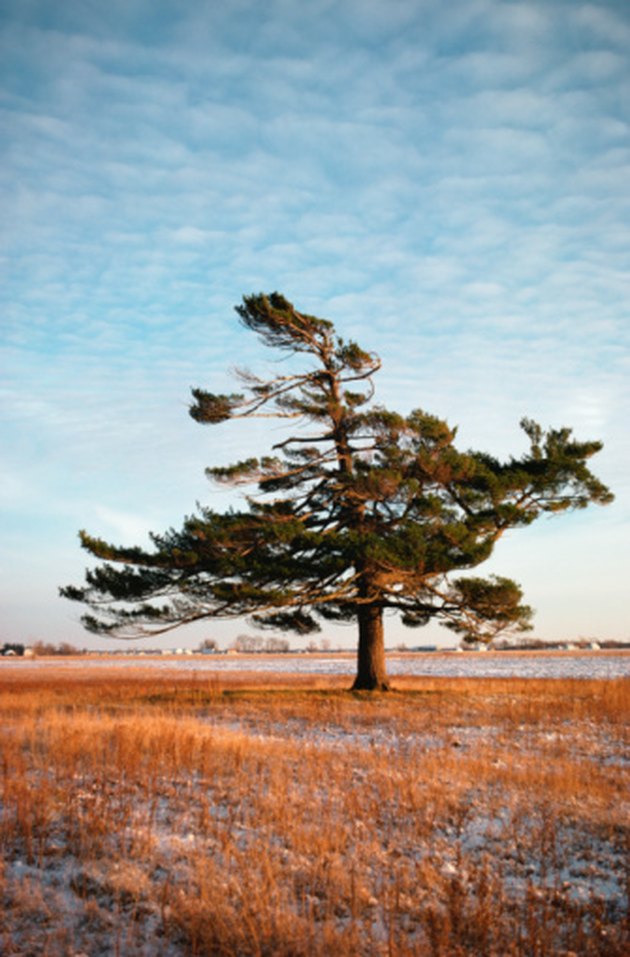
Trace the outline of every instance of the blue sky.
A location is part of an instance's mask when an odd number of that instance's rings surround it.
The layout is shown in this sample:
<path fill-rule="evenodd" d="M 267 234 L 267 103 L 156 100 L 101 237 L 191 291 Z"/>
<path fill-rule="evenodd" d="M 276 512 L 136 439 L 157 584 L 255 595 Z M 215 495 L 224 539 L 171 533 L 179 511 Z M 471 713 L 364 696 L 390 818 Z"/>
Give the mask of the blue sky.
<path fill-rule="evenodd" d="M 486 570 L 515 577 L 537 611 L 537 636 L 629 638 L 627 603 L 630 539 L 630 374 L 630 6 L 623 0 L 450 0 L 189 0 L 83 0 L 3 0 L 0 11 L 1 364 L 1 640 L 47 639 L 95 646 L 79 625 L 80 608 L 57 597 L 57 585 L 81 581 L 89 557 L 78 548 L 79 527 L 118 543 L 144 543 L 147 531 L 177 526 L 198 500 L 222 509 L 231 496 L 209 485 L 202 470 L 268 447 L 268 433 L 241 423 L 204 430 L 187 417 L 190 387 L 230 389 L 229 369 L 237 364 L 265 370 L 271 358 L 237 322 L 232 309 L 244 293 L 279 290 L 303 309 L 334 321 L 340 332 L 383 357 L 376 384 L 378 400 L 402 411 L 421 406 L 459 425 L 460 444 L 507 456 L 526 447 L 517 423 L 525 415 L 606 443 L 592 467 L 618 496 L 614 505 L 539 523 L 504 540 Z M 391 621 L 387 643 L 452 640 L 442 629 L 407 632 Z M 226 640 L 247 628 L 239 622 L 203 629 Z M 197 644 L 198 634 L 180 632 L 161 644 Z"/>

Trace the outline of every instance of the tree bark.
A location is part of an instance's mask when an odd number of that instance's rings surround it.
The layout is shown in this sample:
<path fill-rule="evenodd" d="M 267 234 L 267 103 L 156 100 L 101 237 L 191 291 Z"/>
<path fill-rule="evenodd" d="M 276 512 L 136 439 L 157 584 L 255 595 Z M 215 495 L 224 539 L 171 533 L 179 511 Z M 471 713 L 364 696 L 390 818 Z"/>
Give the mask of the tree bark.
<path fill-rule="evenodd" d="M 358 607 L 359 640 L 358 647 L 357 675 L 351 690 L 387 691 L 391 688 L 387 678 L 385 660 L 383 618 L 383 609 L 377 605 L 366 604 Z"/>

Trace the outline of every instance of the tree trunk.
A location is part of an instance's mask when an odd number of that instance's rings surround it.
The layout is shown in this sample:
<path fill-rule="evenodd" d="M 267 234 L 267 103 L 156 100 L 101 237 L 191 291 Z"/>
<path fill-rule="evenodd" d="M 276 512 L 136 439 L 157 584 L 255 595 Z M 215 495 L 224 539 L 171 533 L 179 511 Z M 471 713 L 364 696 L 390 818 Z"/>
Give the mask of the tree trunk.
<path fill-rule="evenodd" d="M 357 675 L 351 690 L 386 691 L 390 688 L 386 673 L 384 643 L 383 614 L 382 607 L 367 604 L 358 606 L 359 641 L 358 648 L 358 666 Z"/>

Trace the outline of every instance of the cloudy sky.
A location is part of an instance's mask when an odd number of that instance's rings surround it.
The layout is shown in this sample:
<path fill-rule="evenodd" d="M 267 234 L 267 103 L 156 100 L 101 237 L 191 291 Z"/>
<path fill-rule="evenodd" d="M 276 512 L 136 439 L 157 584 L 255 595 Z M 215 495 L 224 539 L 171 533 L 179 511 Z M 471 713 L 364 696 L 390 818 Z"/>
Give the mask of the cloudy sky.
<path fill-rule="evenodd" d="M 77 546 L 80 527 L 117 543 L 145 543 L 147 531 L 176 526 L 201 501 L 223 509 L 231 496 L 208 485 L 203 469 L 267 447 L 268 434 L 235 424 L 204 430 L 187 416 L 190 386 L 226 390 L 235 363 L 265 370 L 271 357 L 237 322 L 232 308 L 244 293 L 279 290 L 305 311 L 331 319 L 341 333 L 382 356 L 377 399 L 404 412 L 419 406 L 458 424 L 460 445 L 508 456 L 526 448 L 517 422 L 525 415 L 606 443 L 592 468 L 616 493 L 616 504 L 542 522 L 503 541 L 487 569 L 517 578 L 535 609 L 537 636 L 630 638 L 627 604 L 630 545 L 630 368 L 630 6 L 626 0 L 121 0 L 4 0 L 0 6 L 1 400 L 1 640 L 47 639 L 94 647 L 79 625 L 80 608 L 57 597 L 58 584 L 80 583 L 89 557 Z M 452 640 L 441 628 L 408 633 L 391 621 L 386 641 Z M 204 629 L 224 639 L 245 630 L 242 622 Z M 181 633 L 161 644 L 195 644 L 199 637 Z"/>

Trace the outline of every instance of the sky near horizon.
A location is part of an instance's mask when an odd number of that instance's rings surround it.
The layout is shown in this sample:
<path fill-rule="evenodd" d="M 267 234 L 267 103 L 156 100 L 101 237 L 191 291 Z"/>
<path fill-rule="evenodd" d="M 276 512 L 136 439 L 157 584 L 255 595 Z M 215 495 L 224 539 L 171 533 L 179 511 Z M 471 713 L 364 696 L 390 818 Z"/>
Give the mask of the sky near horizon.
<path fill-rule="evenodd" d="M 622 0 L 450 0 L 152 0 L 2 0 L 0 7 L 1 280 L 0 485 L 2 641 L 52 640 L 103 647 L 79 625 L 80 607 L 57 597 L 58 585 L 81 582 L 89 557 L 78 548 L 78 528 L 119 544 L 145 544 L 147 532 L 177 527 L 198 501 L 222 510 L 234 499 L 209 484 L 202 470 L 268 448 L 277 427 L 234 423 L 205 430 L 187 416 L 191 387 L 230 391 L 229 369 L 238 364 L 265 371 L 273 357 L 238 323 L 233 308 L 245 293 L 279 290 L 303 310 L 332 320 L 341 335 L 380 355 L 384 365 L 375 382 L 379 402 L 404 412 L 421 407 L 459 426 L 459 444 L 507 457 L 526 450 L 519 420 L 528 415 L 546 426 L 572 426 L 578 438 L 605 441 L 591 468 L 617 495 L 614 505 L 556 517 L 507 536 L 484 569 L 517 579 L 537 612 L 534 634 L 543 638 L 630 638 L 627 605 L 630 546 L 630 4 Z M 243 620 L 150 640 L 151 646 L 195 645 L 201 635 L 229 639 L 249 629 Z M 386 644 L 453 641 L 444 629 L 405 630 L 394 619 L 387 624 Z M 352 646 L 355 632 L 344 628 L 339 639 Z"/>

